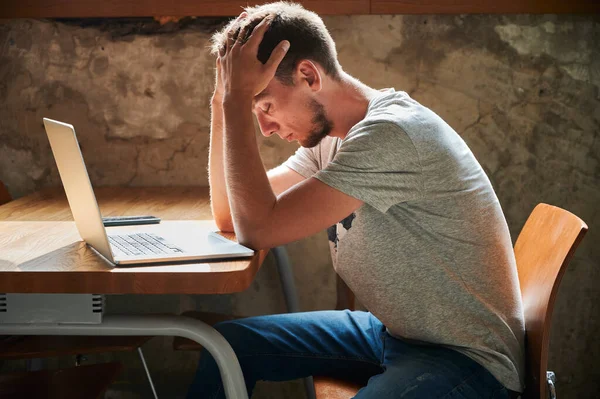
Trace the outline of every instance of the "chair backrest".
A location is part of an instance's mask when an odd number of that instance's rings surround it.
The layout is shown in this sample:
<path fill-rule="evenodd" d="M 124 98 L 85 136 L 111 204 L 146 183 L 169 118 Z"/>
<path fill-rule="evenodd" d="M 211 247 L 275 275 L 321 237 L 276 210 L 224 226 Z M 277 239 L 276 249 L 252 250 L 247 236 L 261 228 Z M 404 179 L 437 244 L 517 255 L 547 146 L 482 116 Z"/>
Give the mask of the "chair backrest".
<path fill-rule="evenodd" d="M 549 338 L 552 313 L 556 296 L 561 279 L 571 258 L 587 230 L 587 225 L 578 217 L 563 209 L 545 204 L 538 204 L 531 213 L 519 235 L 514 248 L 524 309 L 526 336 L 526 390 L 523 398 L 547 398 L 546 373 L 547 369 Z"/>
<path fill-rule="evenodd" d="M 11 201 L 12 199 L 7 189 L 4 184 L 0 181 L 0 205 L 2 205 L 6 203 Z"/>

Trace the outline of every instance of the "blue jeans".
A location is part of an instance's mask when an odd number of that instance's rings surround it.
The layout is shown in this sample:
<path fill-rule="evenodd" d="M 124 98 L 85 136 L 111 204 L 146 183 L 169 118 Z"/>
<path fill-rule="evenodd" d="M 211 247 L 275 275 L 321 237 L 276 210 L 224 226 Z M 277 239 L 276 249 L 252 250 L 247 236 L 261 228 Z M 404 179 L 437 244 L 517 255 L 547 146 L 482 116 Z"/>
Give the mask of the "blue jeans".
<path fill-rule="evenodd" d="M 355 311 L 320 311 L 255 317 L 220 323 L 214 326 L 230 343 L 240 362 L 249 396 L 251 395 L 257 381 L 286 381 L 314 375 L 346 379 L 365 384 L 355 397 L 384 399 L 391 398 L 480 398 L 509 399 L 509 393 L 485 368 L 461 353 L 439 346 L 410 343 L 390 336 L 381 322 L 370 313 Z M 188 399 L 205 398 L 225 398 L 219 371 L 215 362 L 207 351 L 203 349 L 196 375 L 188 393 Z"/>

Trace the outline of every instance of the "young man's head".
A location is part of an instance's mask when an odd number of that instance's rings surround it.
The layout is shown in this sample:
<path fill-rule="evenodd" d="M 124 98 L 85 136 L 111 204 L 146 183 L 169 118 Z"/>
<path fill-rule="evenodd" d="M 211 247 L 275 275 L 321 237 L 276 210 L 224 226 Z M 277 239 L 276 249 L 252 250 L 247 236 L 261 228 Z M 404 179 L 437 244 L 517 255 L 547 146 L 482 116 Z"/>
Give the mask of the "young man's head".
<path fill-rule="evenodd" d="M 266 137 L 277 133 L 282 139 L 297 140 L 303 147 L 313 147 L 333 130 L 333 122 L 328 118 L 324 105 L 318 100 L 325 81 L 339 81 L 342 71 L 337 59 L 335 44 L 320 17 L 299 5 L 283 2 L 278 2 L 255 7 L 246 8 L 247 17 L 233 21 L 221 31 L 213 36 L 213 53 L 218 54 L 219 50 L 224 47 L 227 39 L 225 31 L 231 30 L 236 35 L 246 27 L 247 37 L 252 32 L 252 28 L 268 15 L 274 17 L 259 47 L 257 57 L 261 62 L 266 63 L 275 47 L 283 40 L 288 40 L 291 46 L 276 72 L 275 77 L 263 92 L 256 96 L 253 109 L 262 132 Z"/>

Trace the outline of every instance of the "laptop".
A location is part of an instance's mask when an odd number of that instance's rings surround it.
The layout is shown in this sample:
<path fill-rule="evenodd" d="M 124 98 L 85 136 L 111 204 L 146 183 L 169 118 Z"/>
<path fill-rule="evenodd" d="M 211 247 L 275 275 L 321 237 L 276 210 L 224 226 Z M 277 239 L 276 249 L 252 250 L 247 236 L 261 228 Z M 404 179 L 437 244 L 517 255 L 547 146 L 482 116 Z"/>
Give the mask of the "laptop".
<path fill-rule="evenodd" d="M 73 125 L 45 118 L 43 121 L 73 217 L 80 236 L 88 245 L 105 258 L 116 265 L 146 264 L 196 260 L 240 258 L 252 256 L 255 251 L 225 238 L 213 231 L 214 223 L 206 221 L 169 221 L 154 225 L 125 226 L 120 228 L 110 227 L 110 234 L 105 227 L 80 149 Z"/>

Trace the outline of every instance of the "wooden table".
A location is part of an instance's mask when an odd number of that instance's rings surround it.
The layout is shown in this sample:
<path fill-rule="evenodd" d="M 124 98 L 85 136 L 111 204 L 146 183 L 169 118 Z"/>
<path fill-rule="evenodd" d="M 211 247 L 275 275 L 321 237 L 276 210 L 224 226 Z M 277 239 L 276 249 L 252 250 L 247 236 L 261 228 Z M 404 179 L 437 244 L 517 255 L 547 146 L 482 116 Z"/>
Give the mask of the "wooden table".
<path fill-rule="evenodd" d="M 253 257 L 240 260 L 153 266 L 116 268 L 85 245 L 77 233 L 63 188 L 44 190 L 0 206 L 0 292 L 15 296 L 26 293 L 26 299 L 49 293 L 52 298 L 67 294 L 208 294 L 237 292 L 246 289 L 254 278 L 268 251 L 258 251 Z M 82 324 L 47 323 L 34 320 L 21 323 L 0 322 L 0 335 L 71 335 L 180 336 L 191 339 L 201 344 L 213 355 L 220 369 L 227 397 L 247 399 L 247 394 L 239 363 L 231 347 L 217 331 L 200 321 L 180 316 L 130 315 L 105 315 L 100 324 Z M 167 188 L 122 188 L 107 187 L 94 189 L 103 216 L 136 215 L 150 214 L 161 218 L 166 224 L 168 220 L 206 220 L 198 223 L 212 223 L 208 188 L 185 187 Z"/>
<path fill-rule="evenodd" d="M 74 224 L 64 191 L 62 188 L 47 189 L 0 206 L 0 293 L 85 293 L 108 294 L 219 294 L 243 291 L 251 284 L 268 251 L 260 251 L 251 258 L 239 260 L 171 265 L 116 268 L 101 258 L 82 241 Z M 152 215 L 160 217 L 163 221 L 174 220 L 204 220 L 212 225 L 208 188 L 200 187 L 150 188 L 126 188 L 102 187 L 94 190 L 103 216 L 140 215 Z"/>

